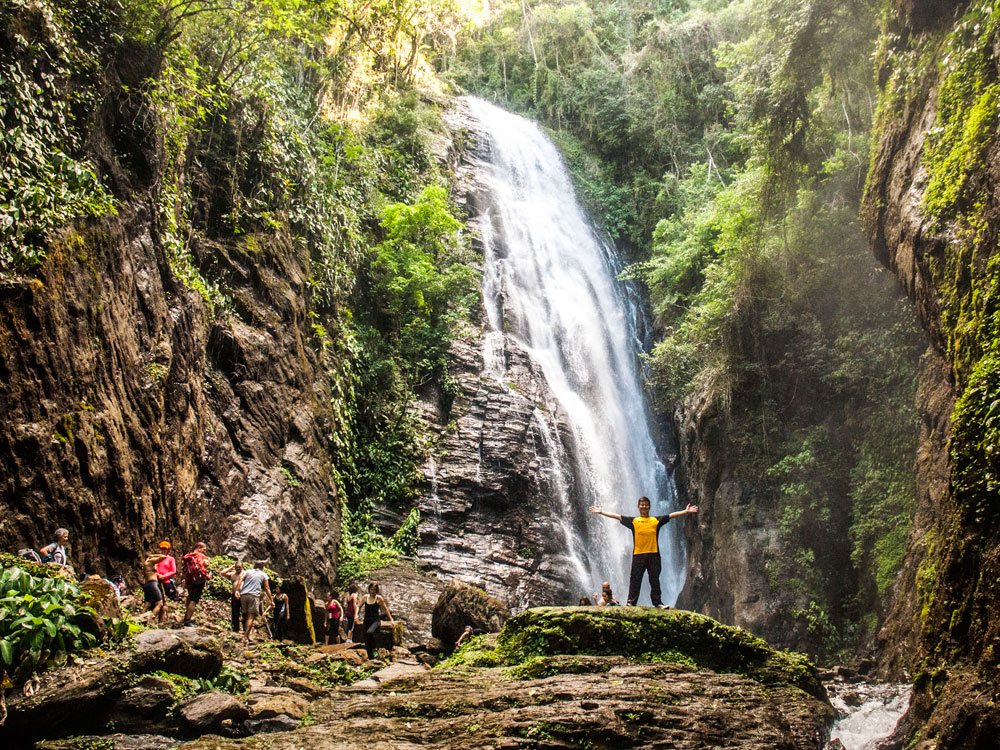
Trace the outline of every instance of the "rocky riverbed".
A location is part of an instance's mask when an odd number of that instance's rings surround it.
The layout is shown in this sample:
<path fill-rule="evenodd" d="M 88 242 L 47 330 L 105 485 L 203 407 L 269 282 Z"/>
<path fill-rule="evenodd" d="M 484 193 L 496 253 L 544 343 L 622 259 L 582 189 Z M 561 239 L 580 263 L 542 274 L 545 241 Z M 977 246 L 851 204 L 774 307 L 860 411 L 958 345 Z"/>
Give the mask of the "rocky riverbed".
<path fill-rule="evenodd" d="M 67 750 L 183 747 L 187 750 L 266 748 L 474 748 L 693 748 L 716 747 L 802 750 L 824 747 L 834 713 L 814 668 L 802 656 L 778 652 L 743 631 L 691 613 L 627 607 L 605 609 L 572 607 L 534 609 L 511 618 L 499 635 L 479 636 L 450 658 L 430 669 L 405 648 L 384 654 L 394 661 L 366 678 L 340 687 L 318 685 L 306 675 L 307 664 L 274 661 L 250 683 L 248 693 L 233 695 L 214 690 L 162 709 L 176 720 L 172 729 L 154 734 L 103 733 L 39 743 L 40 750 Z M 115 709 L 121 713 L 127 696 L 153 687 L 148 676 L 122 691 Z M 296 652 L 307 661 L 332 658 L 320 650 Z M 144 635 L 145 640 L 159 641 L 161 636 Z"/>

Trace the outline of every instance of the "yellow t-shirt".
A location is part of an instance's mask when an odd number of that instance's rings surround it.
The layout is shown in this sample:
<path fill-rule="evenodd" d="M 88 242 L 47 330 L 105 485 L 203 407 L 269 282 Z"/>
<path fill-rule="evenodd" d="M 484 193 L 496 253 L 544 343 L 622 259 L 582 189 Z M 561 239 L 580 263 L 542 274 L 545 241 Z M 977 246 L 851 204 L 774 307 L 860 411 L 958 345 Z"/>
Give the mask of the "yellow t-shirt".
<path fill-rule="evenodd" d="M 658 545 L 657 540 L 659 529 L 670 520 L 668 515 L 663 516 L 635 517 L 621 516 L 621 523 L 632 531 L 634 544 L 633 555 L 658 553 Z"/>

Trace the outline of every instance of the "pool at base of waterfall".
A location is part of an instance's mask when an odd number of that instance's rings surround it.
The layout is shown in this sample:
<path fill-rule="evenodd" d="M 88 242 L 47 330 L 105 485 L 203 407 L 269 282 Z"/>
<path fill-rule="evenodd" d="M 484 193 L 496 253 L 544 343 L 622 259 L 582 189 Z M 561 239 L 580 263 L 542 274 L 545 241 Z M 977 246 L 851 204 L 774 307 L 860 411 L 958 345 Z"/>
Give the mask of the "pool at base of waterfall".
<path fill-rule="evenodd" d="M 899 720 L 908 708 L 912 690 L 909 684 L 854 682 L 839 681 L 825 683 L 831 703 L 837 712 L 837 718 L 831 731 L 831 747 L 837 747 L 835 740 L 839 740 L 844 750 L 876 750 L 880 741 L 892 734 Z"/>

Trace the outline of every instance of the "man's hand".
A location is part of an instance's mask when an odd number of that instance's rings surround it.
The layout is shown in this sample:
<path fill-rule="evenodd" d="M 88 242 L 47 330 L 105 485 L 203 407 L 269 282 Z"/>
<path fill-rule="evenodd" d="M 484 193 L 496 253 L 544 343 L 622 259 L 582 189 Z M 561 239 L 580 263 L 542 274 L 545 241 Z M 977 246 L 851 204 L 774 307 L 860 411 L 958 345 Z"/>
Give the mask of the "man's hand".
<path fill-rule="evenodd" d="M 589 506 L 589 510 L 591 513 L 600 514 L 604 511 L 603 510 L 601 506 L 595 506 L 591 505 L 593 506 Z"/>
<path fill-rule="evenodd" d="M 697 513 L 698 511 L 698 507 L 699 506 L 695 505 L 688 504 L 685 510 L 686 513 Z"/>

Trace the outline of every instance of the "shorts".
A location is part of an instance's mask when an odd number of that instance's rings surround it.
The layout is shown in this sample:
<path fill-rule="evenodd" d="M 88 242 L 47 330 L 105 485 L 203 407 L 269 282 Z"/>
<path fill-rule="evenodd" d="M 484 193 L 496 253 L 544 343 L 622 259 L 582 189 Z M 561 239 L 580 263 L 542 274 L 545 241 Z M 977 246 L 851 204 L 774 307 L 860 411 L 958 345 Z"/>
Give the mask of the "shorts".
<path fill-rule="evenodd" d="M 187 586 L 187 597 L 189 601 L 197 603 L 201 599 L 206 583 L 205 581 L 200 583 L 193 583 Z"/>
<path fill-rule="evenodd" d="M 256 615 L 258 612 L 258 608 L 259 596 L 251 594 L 242 594 L 240 597 L 240 601 L 241 611 L 244 616 L 250 614 Z"/>
<path fill-rule="evenodd" d="M 156 604 L 163 601 L 163 594 L 159 582 L 155 580 L 147 581 L 143 585 L 144 599 L 146 603 L 155 605 Z"/>
<path fill-rule="evenodd" d="M 332 618 L 328 620 L 326 627 L 326 635 L 331 636 L 335 636 L 339 634 L 340 624 L 340 618 Z"/>

